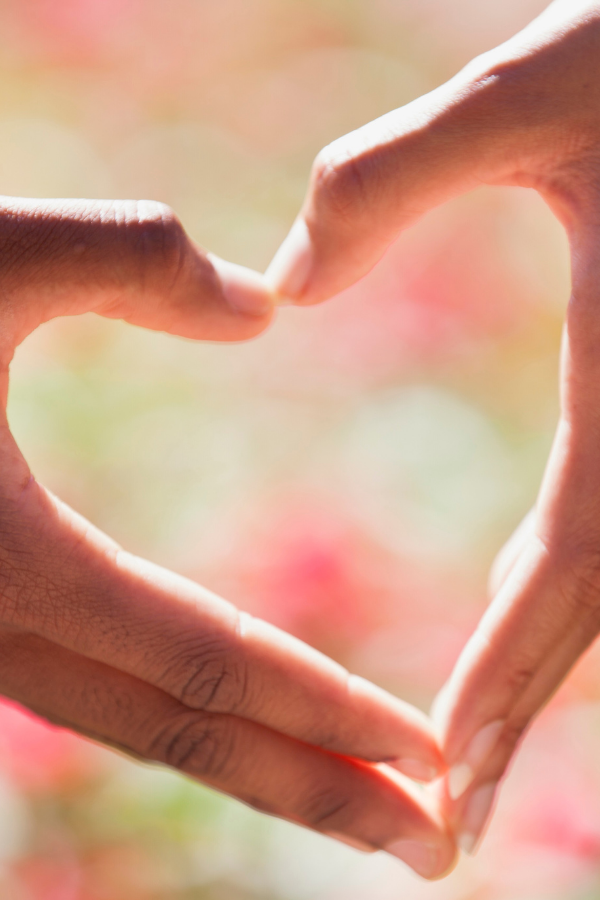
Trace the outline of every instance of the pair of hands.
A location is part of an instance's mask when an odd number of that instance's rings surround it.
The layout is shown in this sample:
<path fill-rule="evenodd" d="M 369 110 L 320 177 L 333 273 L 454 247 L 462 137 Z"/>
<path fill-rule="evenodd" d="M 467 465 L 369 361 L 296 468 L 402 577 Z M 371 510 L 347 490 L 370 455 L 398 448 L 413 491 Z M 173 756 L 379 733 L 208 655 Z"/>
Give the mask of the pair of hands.
<path fill-rule="evenodd" d="M 346 671 L 306 645 L 243 613 L 193 583 L 128 554 L 35 482 L 13 439 L 3 410 L 0 423 L 0 691 L 53 720 L 141 757 L 166 763 L 250 804 L 368 850 L 387 849 L 427 878 L 439 877 L 453 865 L 457 843 L 471 851 L 481 835 L 502 776 L 527 725 L 600 630 L 600 412 L 595 401 L 595 381 L 600 375 L 600 2 L 560 0 L 513 40 L 478 58 L 443 87 L 331 144 L 316 159 L 305 205 L 265 277 L 201 252 L 187 237 L 174 215 L 160 204 L 5 200 L 0 210 L 0 381 L 5 411 L 10 360 L 20 340 L 51 317 L 88 311 L 194 339 L 241 340 L 260 334 L 270 322 L 276 300 L 308 305 L 325 300 L 368 272 L 399 233 L 429 209 L 480 184 L 524 185 L 538 190 L 565 225 L 572 250 L 573 289 L 562 343 L 561 418 L 537 505 L 497 559 L 492 576 L 492 602 L 435 704 L 435 728 L 423 714 Z M 410 779 L 430 781 L 443 774 L 433 794 L 416 789 Z"/>

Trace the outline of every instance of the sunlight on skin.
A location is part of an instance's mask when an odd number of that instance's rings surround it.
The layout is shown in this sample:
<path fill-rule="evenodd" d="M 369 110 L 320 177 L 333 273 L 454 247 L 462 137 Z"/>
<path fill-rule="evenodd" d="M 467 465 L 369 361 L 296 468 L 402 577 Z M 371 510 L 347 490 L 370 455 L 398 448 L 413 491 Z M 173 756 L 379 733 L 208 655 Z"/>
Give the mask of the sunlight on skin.
<path fill-rule="evenodd" d="M 464 850 L 473 853 L 484 830 L 500 778 L 528 724 L 597 635 L 600 626 L 597 567 L 598 478 L 596 430 L 598 243 L 600 216 L 598 145 L 600 138 L 600 3 L 556 1 L 540 18 L 502 46 L 477 58 L 443 87 L 331 144 L 317 158 L 303 209 L 267 272 L 267 280 L 284 301 L 310 305 L 338 292 L 369 271 L 399 234 L 428 210 L 483 183 L 536 187 L 565 225 L 571 246 L 572 294 L 564 334 L 562 356 L 561 417 L 530 531 L 494 601 L 467 645 L 435 709 L 449 766 L 444 805 Z"/>
<path fill-rule="evenodd" d="M 270 618 L 359 671 L 424 705 L 475 622 L 482 561 L 530 503 L 553 406 L 555 322 L 563 300 L 562 247 L 536 206 L 513 191 L 483 191 L 434 215 L 412 230 L 377 269 L 336 303 L 306 312 L 283 311 L 274 330 L 254 344 L 234 347 L 186 344 L 91 317 L 52 323 L 19 347 L 13 370 L 10 421 L 37 475 L 123 543 L 199 580 L 258 615 Z M 333 7 L 307 3 L 192 5 L 174 0 L 166 18 L 160 3 L 119 5 L 119 34 L 108 26 L 115 4 L 69 3 L 7 4 L 3 10 L 6 88 L 1 98 L 0 163 L 4 192 L 29 196 L 150 196 L 169 201 L 198 240 L 226 256 L 262 269 L 292 215 L 309 158 L 320 144 L 436 85 L 473 53 L 496 41 L 497 21 L 506 36 L 536 3 L 502 4 L 502 10 L 467 2 Z M 18 853 L 5 837 L 6 797 L 0 800 L 1 890 L 6 896 L 50 890 L 115 894 L 186 896 L 193 887 L 247 893 L 249 884 L 269 884 L 281 898 L 363 897 L 421 896 L 420 886 L 390 856 L 361 854 L 168 776 L 96 751 L 95 775 L 78 757 L 91 746 L 75 742 L 70 756 L 62 733 L 30 721 L 20 730 L 2 719 L 1 762 L 25 807 L 26 827 Z M 520 755 L 481 855 L 434 888 L 441 899 L 491 892 L 507 900 L 527 890 L 539 897 L 585 893 L 595 878 L 597 754 L 586 706 L 577 720 L 569 714 L 574 702 L 599 696 L 593 658 L 563 693 L 552 727 L 544 718 Z M 357 433 L 369 410 L 402 416 L 386 389 L 433 383 L 450 399 L 434 437 L 439 469 L 386 452 Z M 452 431 L 452 394 L 488 422 L 506 457 L 499 469 L 486 444 L 466 482 L 445 453 L 444 427 Z M 45 858 L 57 835 L 40 808 L 35 778 L 48 774 L 44 795 L 60 813 L 68 863 Z M 489 513 L 469 525 L 460 495 L 489 472 Z M 315 53 L 326 61 L 329 91 L 319 90 L 302 72 L 315 72 Z M 410 78 L 379 64 L 400 59 Z M 352 434 L 353 460 L 344 457 L 346 433 Z M 398 441 L 415 420 L 398 420 Z M 200 124 L 199 117 L 218 123 L 218 135 Z M 344 77 L 335 78 L 344 40 Z M 359 473 L 363 452 L 375 471 Z M 25 114 L 36 124 L 29 131 L 19 124 Z M 425 498 L 412 489 L 429 479 Z M 354 58 L 361 40 L 369 54 Z M 445 502 L 434 505 L 437 485 Z"/>
<path fill-rule="evenodd" d="M 192 582 L 126 552 L 35 482 L 4 421 L 0 434 L 3 475 L 0 508 L 4 570 L 0 636 L 3 648 L 0 681 L 2 692 L 54 720 L 144 758 L 170 765 L 260 809 L 337 837 L 341 835 L 370 852 L 383 848 L 428 878 L 440 877 L 455 861 L 456 847 L 434 802 L 415 792 L 407 778 L 371 764 L 387 762 L 430 780 L 444 770 L 431 725 L 422 713 L 349 672 L 302 642 L 246 614 Z M 158 203 L 39 201 L 6 200 L 0 219 L 4 294 L 2 348 L 6 367 L 16 345 L 39 324 L 55 316 L 89 312 L 186 337 L 228 341 L 250 337 L 265 329 L 273 310 L 272 299 L 258 275 L 205 254 L 192 243 L 171 211 Z"/>

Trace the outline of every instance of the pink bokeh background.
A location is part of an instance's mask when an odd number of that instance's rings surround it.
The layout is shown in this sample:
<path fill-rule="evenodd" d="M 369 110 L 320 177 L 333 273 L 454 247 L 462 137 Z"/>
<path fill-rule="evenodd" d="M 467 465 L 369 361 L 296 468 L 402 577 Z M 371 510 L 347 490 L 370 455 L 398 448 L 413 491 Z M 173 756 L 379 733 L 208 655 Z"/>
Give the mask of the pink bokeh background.
<path fill-rule="evenodd" d="M 370 276 L 326 305 L 308 310 L 283 309 L 269 334 L 245 346 L 196 345 L 90 317 L 47 324 L 20 347 L 13 368 L 9 413 L 14 430 L 39 479 L 131 550 L 182 572 L 322 649 L 349 667 L 427 709 L 486 605 L 486 576 L 495 553 L 534 500 L 556 420 L 557 352 L 569 284 L 565 237 L 538 197 L 525 191 L 488 188 L 435 211 L 396 244 Z M 195 239 L 219 254 L 263 270 L 283 238 L 302 200 L 312 157 L 330 140 L 438 85 L 474 55 L 505 39 L 544 7 L 544 1 L 394 0 L 8 0 L 0 5 L 0 191 L 10 195 L 156 198 L 172 204 Z M 426 885 L 385 855 L 368 857 L 252 811 L 170 773 L 130 761 L 6 703 L 0 705 L 0 895 L 10 900 L 441 900 L 590 900 L 600 892 L 600 658 L 593 648 L 533 727 L 511 772 L 482 850 L 442 882 Z"/>

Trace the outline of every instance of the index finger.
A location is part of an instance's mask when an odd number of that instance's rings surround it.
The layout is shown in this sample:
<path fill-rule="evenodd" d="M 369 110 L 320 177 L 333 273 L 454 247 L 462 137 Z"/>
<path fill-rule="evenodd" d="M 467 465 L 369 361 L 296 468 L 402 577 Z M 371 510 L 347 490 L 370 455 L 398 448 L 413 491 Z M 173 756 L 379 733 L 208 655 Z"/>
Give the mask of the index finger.
<path fill-rule="evenodd" d="M 483 184 L 507 184 L 534 187 L 555 198 L 558 207 L 563 199 L 562 164 L 572 162 L 572 148 L 585 145 L 597 146 L 598 58 L 600 39 L 597 26 L 600 19 L 597 3 L 555 3 L 513 39 L 474 60 L 449 81 L 435 90 L 331 143 L 316 158 L 302 210 L 267 271 L 267 278 L 282 302 L 305 304 L 320 302 L 352 285 L 371 270 L 399 234 L 432 208 Z"/>
<path fill-rule="evenodd" d="M 597 213 L 600 199 L 592 194 L 571 226 L 573 286 L 563 338 L 561 368 L 561 416 L 535 511 L 500 562 L 504 577 L 497 594 L 465 648 L 437 706 L 446 756 L 451 768 L 448 780 L 450 799 L 457 800 L 477 780 L 493 753 L 506 764 L 522 732 L 600 631 L 600 586 L 598 559 L 600 540 L 600 474 L 598 468 L 598 437 L 599 419 L 597 393 L 600 373 L 598 304 Z"/>
<path fill-rule="evenodd" d="M 32 481 L 20 497 L 18 514 L 0 526 L 11 531 L 12 559 L 27 560 L 24 572 L 12 571 L 3 594 L 4 620 L 158 686 L 189 707 L 239 716 L 329 750 L 375 762 L 390 762 L 410 776 L 429 781 L 445 768 L 430 722 L 423 713 L 354 675 L 302 642 L 261 621 L 237 612 L 235 607 L 192 582 L 125 553 Z"/>
<path fill-rule="evenodd" d="M 455 860 L 455 843 L 435 803 L 396 773 L 324 751 L 268 729 L 246 719 L 192 710 L 149 684 L 36 637 L 0 629 L 0 690 L 53 720 L 135 756 L 171 766 L 220 791 L 236 797 L 260 811 L 286 818 L 370 853 L 381 848 L 403 860 L 426 878 L 440 878 Z"/>

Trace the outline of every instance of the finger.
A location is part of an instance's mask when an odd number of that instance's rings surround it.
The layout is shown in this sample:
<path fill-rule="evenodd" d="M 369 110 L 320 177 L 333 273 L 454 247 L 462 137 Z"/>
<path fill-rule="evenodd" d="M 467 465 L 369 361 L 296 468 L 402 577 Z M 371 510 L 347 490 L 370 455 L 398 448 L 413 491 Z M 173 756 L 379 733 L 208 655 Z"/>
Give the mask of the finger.
<path fill-rule="evenodd" d="M 492 565 L 489 580 L 489 596 L 495 596 L 510 573 L 526 544 L 534 534 L 536 517 L 536 511 L 534 507 L 526 515 L 497 555 Z"/>
<path fill-rule="evenodd" d="M 459 660 L 436 708 L 441 723 L 446 758 L 451 767 L 448 784 L 450 795 L 457 800 L 473 782 L 503 735 L 528 691 L 542 690 L 537 706 L 546 700 L 586 646 L 596 637 L 600 628 L 600 576 L 597 557 L 600 544 L 600 471 L 597 464 L 599 419 L 596 393 L 600 371 L 597 349 L 600 338 L 597 311 L 600 265 L 596 251 L 599 228 L 594 210 L 600 210 L 599 199 L 592 206 L 585 205 L 570 226 L 573 284 L 563 341 L 561 365 L 561 417 L 536 508 L 535 528 Z M 556 665 L 558 682 L 542 674 Z"/>
<path fill-rule="evenodd" d="M 587 3 L 584 10 L 575 10 L 572 4 L 556 5 L 509 42 L 475 59 L 460 74 L 429 94 L 331 143 L 315 160 L 306 199 L 294 226 L 269 267 L 267 278 L 281 299 L 302 304 L 319 302 L 352 285 L 374 266 L 398 235 L 430 209 L 482 184 L 516 184 L 538 188 L 556 199 L 557 210 L 565 193 L 559 184 L 563 158 L 572 154 L 563 137 L 567 133 L 575 144 L 589 139 L 586 132 L 597 130 L 597 82 L 600 36 L 592 30 L 577 27 L 600 17 L 596 4 Z M 562 62 L 565 54 L 578 59 L 578 66 Z"/>
<path fill-rule="evenodd" d="M 266 272 L 267 280 L 282 301 L 306 304 L 319 302 L 348 287 L 371 270 L 393 241 L 428 210 L 489 180 L 491 168 L 489 148 L 484 146 L 477 108 L 489 89 L 483 86 L 468 88 L 467 78 L 460 77 L 399 110 L 390 113 L 331 144 L 322 151 L 314 162 L 307 195 L 301 212 Z"/>
<path fill-rule="evenodd" d="M 454 799 L 460 797 L 470 785 L 490 755 L 501 736 L 511 712 L 546 661 L 560 645 L 566 632 L 574 627 L 576 617 L 574 608 L 560 597 L 560 587 L 557 583 L 557 571 L 540 541 L 534 540 L 527 546 L 465 647 L 444 691 L 443 706 L 437 705 L 436 714 L 442 733 L 442 744 L 449 766 L 449 792 Z"/>
<path fill-rule="evenodd" d="M 513 748 L 530 719 L 549 698 L 582 652 L 597 635 L 600 624 L 600 606 L 598 590 L 594 583 L 593 561 L 587 569 L 580 555 L 572 553 L 573 531 L 568 516 L 557 516 L 559 524 L 545 529 L 544 516 L 553 522 L 548 510 L 564 496 L 569 503 L 577 498 L 576 492 L 563 486 L 564 493 L 554 494 L 558 477 L 551 477 L 554 470 L 564 476 L 570 430 L 563 424 L 559 429 L 539 503 L 541 522 L 537 522 L 537 531 L 547 531 L 544 542 L 536 535 L 530 538 L 462 654 L 456 667 L 443 691 L 443 698 L 436 708 L 436 715 L 443 733 L 442 744 L 451 769 L 448 778 L 448 793 L 455 801 L 477 782 L 492 755 L 502 745 L 508 753 Z M 585 523 L 587 519 L 586 505 L 580 494 L 579 519 Z M 505 766 L 510 755 L 500 755 Z M 546 543 L 548 533 L 552 534 L 552 543 Z"/>
<path fill-rule="evenodd" d="M 52 719 L 143 758 L 167 764 L 219 790 L 232 795 L 261 810 L 297 822 L 370 851 L 383 848 L 405 860 L 427 878 L 441 876 L 453 862 L 455 847 L 439 814 L 396 776 L 392 777 L 377 769 L 303 744 L 242 718 L 190 710 L 163 692 L 136 679 L 33 636 L 4 631 L 0 633 L 0 686 L 3 692 Z"/>
<path fill-rule="evenodd" d="M 10 547 L 1 594 L 2 621 L 37 634 L 152 683 L 191 708 L 240 716 L 330 750 L 377 762 L 392 762 L 408 775 L 429 781 L 445 768 L 429 719 L 422 713 L 354 675 L 311 648 L 266 623 L 238 613 L 234 606 L 187 580 L 119 551 L 115 545 L 31 480 L 12 505 L 19 513 L 0 515 L 0 533 L 7 535 Z"/>
<path fill-rule="evenodd" d="M 55 316 L 72 315 L 92 310 L 104 316 L 124 319 L 134 324 L 188 337 L 216 340 L 240 340 L 255 335 L 265 328 L 271 316 L 272 302 L 260 275 L 206 254 L 189 239 L 174 213 L 162 204 L 148 201 L 26 200 L 18 198 L 0 198 L 0 271 L 2 336 L 0 350 L 7 361 L 16 344 L 42 322 Z"/>
<path fill-rule="evenodd" d="M 465 852 L 473 853 L 479 845 L 491 816 L 501 780 L 505 774 L 518 746 L 535 717 L 552 697 L 576 662 L 589 646 L 593 638 L 585 622 L 577 623 L 572 633 L 567 636 L 552 655 L 541 667 L 531 684 L 513 708 L 502 730 L 496 745 L 471 784 L 462 796 L 455 800 L 449 795 L 447 781 L 443 791 L 443 810 L 457 837 L 457 842 Z"/>

